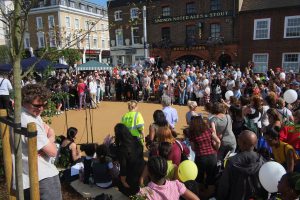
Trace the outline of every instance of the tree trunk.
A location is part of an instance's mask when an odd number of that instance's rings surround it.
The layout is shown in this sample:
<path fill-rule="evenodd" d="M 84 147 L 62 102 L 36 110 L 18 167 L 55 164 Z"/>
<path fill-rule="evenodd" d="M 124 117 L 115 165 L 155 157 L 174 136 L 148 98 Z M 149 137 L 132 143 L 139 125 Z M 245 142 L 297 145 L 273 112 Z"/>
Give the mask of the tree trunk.
<path fill-rule="evenodd" d="M 22 37 L 23 33 L 21 27 L 21 6 L 22 0 L 14 0 L 14 12 L 11 21 L 10 50 L 12 63 L 13 65 L 13 72 L 14 94 L 14 121 L 20 128 L 21 120 L 21 53 L 23 49 L 23 44 Z M 23 170 L 22 163 L 22 148 L 21 135 L 14 133 L 14 141 L 15 163 L 15 167 L 16 189 L 16 196 L 18 200 L 24 200 L 23 189 L 23 179 L 22 174 Z"/>

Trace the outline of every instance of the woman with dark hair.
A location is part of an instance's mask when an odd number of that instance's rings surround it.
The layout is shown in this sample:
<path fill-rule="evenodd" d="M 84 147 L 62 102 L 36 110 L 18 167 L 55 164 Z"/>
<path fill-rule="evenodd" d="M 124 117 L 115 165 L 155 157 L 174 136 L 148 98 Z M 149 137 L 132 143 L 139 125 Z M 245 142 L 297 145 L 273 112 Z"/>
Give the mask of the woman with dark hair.
<path fill-rule="evenodd" d="M 117 185 L 120 191 L 127 196 L 135 195 L 139 190 L 139 178 L 141 175 L 144 167 L 143 148 L 139 141 L 137 137 L 132 136 L 131 132 L 129 130 L 124 124 L 119 123 L 114 127 L 115 135 L 115 141 L 117 149 L 117 154 L 118 160 L 120 164 L 120 183 Z"/>
<path fill-rule="evenodd" d="M 75 162 L 81 158 L 81 153 L 76 144 L 75 141 L 76 136 L 78 132 L 77 128 L 74 127 L 70 127 L 67 131 L 67 137 L 63 140 L 61 144 L 60 149 L 59 159 L 58 159 L 60 164 L 58 165 L 64 165 L 64 167 L 68 167 L 74 164 Z M 62 163 L 63 162 L 65 163 Z"/>
<path fill-rule="evenodd" d="M 268 144 L 272 149 L 272 153 L 275 161 L 283 165 L 287 171 L 288 172 L 298 171 L 299 169 L 299 157 L 296 152 L 294 148 L 290 145 L 284 142 L 280 141 L 279 129 L 278 131 L 277 129 L 273 127 L 269 127 L 266 131 L 264 135 L 265 138 Z"/>
<path fill-rule="evenodd" d="M 108 155 L 109 151 L 108 147 L 104 144 L 97 146 L 96 151 L 97 159 L 93 160 L 92 163 L 92 171 L 94 182 L 98 187 L 106 189 L 112 186 L 112 173 L 113 165 L 112 160 Z"/>
<path fill-rule="evenodd" d="M 191 118 L 190 129 L 190 138 L 192 148 L 195 152 L 196 157 L 195 158 L 195 162 L 198 168 L 197 182 L 205 184 L 211 192 L 214 190 L 215 177 L 217 165 L 217 153 L 212 144 L 215 144 L 217 150 L 220 146 L 221 142 L 216 133 L 212 131 L 209 127 L 207 118 L 203 118 L 200 116 L 195 116 Z M 206 173 L 206 178 L 204 178 Z"/>
<path fill-rule="evenodd" d="M 147 164 L 148 173 L 151 180 L 151 182 L 149 182 L 148 186 L 141 189 L 140 192 L 141 195 L 146 195 L 148 200 L 158 200 L 173 199 L 171 200 L 179 199 L 180 196 L 187 200 L 199 200 L 199 198 L 193 193 L 185 187 L 185 185 L 177 180 L 172 181 L 166 180 L 165 176 L 166 177 L 168 166 L 167 162 L 164 158 L 157 156 L 150 158 Z"/>

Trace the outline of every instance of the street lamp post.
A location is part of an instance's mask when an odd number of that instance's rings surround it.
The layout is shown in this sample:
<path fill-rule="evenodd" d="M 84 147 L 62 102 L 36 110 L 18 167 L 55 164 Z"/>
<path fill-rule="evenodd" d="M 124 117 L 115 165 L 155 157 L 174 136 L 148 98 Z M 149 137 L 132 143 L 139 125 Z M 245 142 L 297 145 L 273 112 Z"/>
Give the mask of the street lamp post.
<path fill-rule="evenodd" d="M 146 6 L 143 6 L 143 28 L 144 44 L 144 55 L 146 60 L 149 57 L 148 52 L 147 36 L 147 28 L 146 13 Z"/>

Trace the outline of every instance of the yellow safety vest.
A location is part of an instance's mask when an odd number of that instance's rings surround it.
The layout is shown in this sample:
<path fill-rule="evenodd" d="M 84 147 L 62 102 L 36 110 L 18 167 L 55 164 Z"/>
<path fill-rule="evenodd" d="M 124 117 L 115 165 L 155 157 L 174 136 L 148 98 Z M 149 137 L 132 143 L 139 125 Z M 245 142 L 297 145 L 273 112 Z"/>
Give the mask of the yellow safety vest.
<path fill-rule="evenodd" d="M 140 137 L 141 135 L 140 131 L 144 130 L 144 121 L 142 115 L 138 112 L 128 112 L 123 116 L 121 121 L 130 131 L 133 136 Z"/>

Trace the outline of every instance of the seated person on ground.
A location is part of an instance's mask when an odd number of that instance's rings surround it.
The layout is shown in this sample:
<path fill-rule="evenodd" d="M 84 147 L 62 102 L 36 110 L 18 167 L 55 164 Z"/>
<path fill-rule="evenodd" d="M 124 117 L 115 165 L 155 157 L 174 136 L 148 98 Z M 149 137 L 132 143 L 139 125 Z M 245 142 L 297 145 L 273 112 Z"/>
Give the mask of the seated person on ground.
<path fill-rule="evenodd" d="M 96 148 L 96 144 L 90 143 L 92 144 L 88 144 L 82 145 L 80 149 L 85 152 L 85 156 L 86 155 L 83 159 L 84 168 L 83 171 L 83 180 L 84 184 L 88 184 L 90 183 L 90 179 L 92 176 L 92 165 L 91 165 L 93 160 Z"/>
<path fill-rule="evenodd" d="M 70 127 L 67 131 L 67 137 L 63 139 L 63 140 L 61 143 L 58 160 L 57 162 L 57 166 L 64 167 L 66 168 L 72 165 L 81 158 L 81 153 L 76 144 L 74 141 L 76 137 L 78 131 L 77 128 L 73 127 Z"/>
<path fill-rule="evenodd" d="M 96 185 L 102 188 L 108 188 L 112 186 L 112 181 L 111 170 L 113 169 L 113 165 L 112 161 L 110 157 L 108 157 L 109 150 L 107 146 L 103 144 L 98 146 L 97 145 L 96 151 L 97 159 L 93 160 L 92 165 L 92 171 L 94 182 Z"/>

